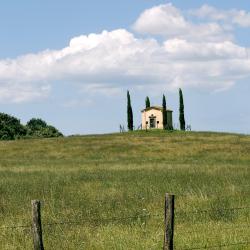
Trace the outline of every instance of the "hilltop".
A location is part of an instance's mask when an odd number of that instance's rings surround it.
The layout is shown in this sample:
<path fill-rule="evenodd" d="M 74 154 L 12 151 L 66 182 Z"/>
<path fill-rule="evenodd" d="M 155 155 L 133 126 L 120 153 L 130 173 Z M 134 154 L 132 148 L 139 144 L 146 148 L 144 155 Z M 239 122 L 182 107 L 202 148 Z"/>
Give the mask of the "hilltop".
<path fill-rule="evenodd" d="M 140 132 L 100 135 L 76 136 L 60 138 L 7 141 L 0 141 L 0 188 L 1 192 L 0 209 L 0 222 L 2 226 L 30 223 L 30 199 L 40 199 L 43 203 L 43 218 L 46 223 L 57 221 L 84 221 L 81 225 L 44 227 L 44 238 L 46 249 L 60 248 L 65 249 L 111 249 L 160 249 L 162 245 L 163 201 L 165 192 L 171 192 L 177 195 L 176 206 L 178 213 L 176 222 L 177 226 L 176 243 L 177 249 L 187 246 L 192 247 L 204 244 L 213 245 L 246 240 L 250 232 L 249 228 L 237 231 L 235 228 L 245 225 L 249 219 L 249 211 L 236 213 L 226 212 L 218 213 L 216 208 L 250 207 L 249 193 L 250 165 L 250 136 L 236 134 L 201 132 Z M 0 244 L 0 249 L 32 248 L 32 241 L 29 233 L 20 229 L 14 231 L 7 228 L 0 233 L 5 235 Z M 113 221 L 105 220 L 113 217 L 124 218 L 132 217 L 143 213 L 161 215 L 144 219 L 133 219 Z M 206 216 L 185 215 L 186 212 L 205 209 L 213 211 Z M 188 234 L 187 230 L 193 230 L 197 233 Z M 224 227 L 233 228 L 223 232 Z M 211 239 L 207 240 L 207 230 Z"/>

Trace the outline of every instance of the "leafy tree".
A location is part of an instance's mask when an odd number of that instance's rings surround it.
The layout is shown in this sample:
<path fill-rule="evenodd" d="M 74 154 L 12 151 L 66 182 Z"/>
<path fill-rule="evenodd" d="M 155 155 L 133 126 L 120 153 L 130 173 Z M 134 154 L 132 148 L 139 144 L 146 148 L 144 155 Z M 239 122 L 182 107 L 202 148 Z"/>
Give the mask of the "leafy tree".
<path fill-rule="evenodd" d="M 150 107 L 150 100 L 148 96 L 147 96 L 145 100 L 145 107 L 148 108 Z"/>
<path fill-rule="evenodd" d="M 128 90 L 127 93 L 127 118 L 128 130 L 132 131 L 133 129 L 133 113 L 131 103 L 130 94 Z"/>
<path fill-rule="evenodd" d="M 26 135 L 27 131 L 25 127 L 20 123 L 20 120 L 10 115 L 4 113 L 0 113 L 0 140 L 12 140 L 23 137 Z"/>
<path fill-rule="evenodd" d="M 40 128 L 45 128 L 47 127 L 47 123 L 41 119 L 39 118 L 33 118 L 29 121 L 28 121 L 26 126 L 28 126 L 26 127 L 33 131 L 38 130 L 42 129 Z"/>
<path fill-rule="evenodd" d="M 27 121 L 27 125 L 26 125 L 28 133 L 28 136 L 35 138 L 42 138 L 59 137 L 64 135 L 55 128 L 55 127 L 49 125 L 48 126 L 46 122 L 39 118 L 32 118 L 28 123 Z"/>
<path fill-rule="evenodd" d="M 34 118 L 29 121 L 26 126 L 23 126 L 20 122 L 20 120 L 14 117 L 7 114 L 1 113 L 0 114 L 0 140 L 12 140 L 20 138 L 37 137 L 43 138 L 46 137 L 56 137 L 63 136 L 61 132 L 60 132 L 54 127 L 49 125 L 44 121 L 40 119 L 36 119 Z"/>
<path fill-rule="evenodd" d="M 184 109 L 184 104 L 182 91 L 183 90 L 179 89 L 179 116 L 180 128 L 181 130 L 185 130 L 185 124 Z"/>
<path fill-rule="evenodd" d="M 166 99 L 164 94 L 163 97 L 162 104 L 162 108 L 163 122 L 163 128 L 166 129 L 167 129 L 167 114 L 166 103 Z"/>

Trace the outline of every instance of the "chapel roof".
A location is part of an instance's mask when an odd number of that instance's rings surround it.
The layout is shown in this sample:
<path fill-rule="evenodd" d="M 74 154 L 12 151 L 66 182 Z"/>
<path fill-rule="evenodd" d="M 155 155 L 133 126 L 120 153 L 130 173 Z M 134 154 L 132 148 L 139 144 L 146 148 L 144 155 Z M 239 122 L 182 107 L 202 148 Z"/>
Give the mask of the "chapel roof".
<path fill-rule="evenodd" d="M 160 106 L 153 106 L 146 108 L 142 110 L 141 111 L 141 112 L 148 111 L 153 109 L 162 111 L 163 108 Z M 173 111 L 167 108 L 167 111 L 172 112 L 173 112 Z"/>

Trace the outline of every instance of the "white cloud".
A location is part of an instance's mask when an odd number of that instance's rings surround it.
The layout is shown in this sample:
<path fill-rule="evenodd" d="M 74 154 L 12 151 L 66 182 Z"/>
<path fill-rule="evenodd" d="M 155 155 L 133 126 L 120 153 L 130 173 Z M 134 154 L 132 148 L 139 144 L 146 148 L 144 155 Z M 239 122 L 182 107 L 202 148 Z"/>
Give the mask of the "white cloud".
<path fill-rule="evenodd" d="M 152 8 L 145 10 L 138 18 L 133 26 L 134 30 L 140 33 L 156 35 L 161 35 L 167 38 L 175 37 L 178 38 L 191 40 L 204 41 L 206 40 L 211 41 L 218 41 L 232 39 L 232 37 L 222 26 L 215 22 L 201 23 L 194 23 L 186 19 L 181 11 L 175 7 L 170 3 L 167 4 L 156 6 Z"/>
<path fill-rule="evenodd" d="M 19 103 L 32 101 L 45 98 L 49 95 L 50 91 L 50 86 L 45 84 L 41 85 L 37 85 L 37 86 L 32 83 L 23 83 L 12 81 L 13 82 L 1 83 L 0 84 L 0 102 L 4 103 L 8 103 L 10 102 L 15 103 Z"/>
<path fill-rule="evenodd" d="M 224 60 L 247 59 L 248 56 L 248 52 L 246 48 L 237 45 L 230 41 L 219 42 L 215 43 L 207 42 L 189 42 L 185 40 L 175 39 L 170 39 L 172 40 L 167 40 L 164 44 L 165 51 L 170 55 L 172 59 L 176 59 L 189 60 L 193 61 L 194 60 L 202 61 L 203 58 L 206 62 L 211 61 L 220 60 Z"/>
<path fill-rule="evenodd" d="M 55 81 L 67 81 L 71 83 L 78 82 L 79 86 L 84 88 L 89 91 L 98 91 L 104 93 L 106 88 L 115 92 L 115 89 L 127 84 L 135 79 L 139 79 L 144 76 L 137 74 L 143 74 L 143 69 L 140 70 L 141 73 L 137 73 L 137 67 L 141 68 L 141 62 L 150 60 L 150 54 L 159 47 L 157 43 L 154 39 L 136 39 L 131 33 L 121 29 L 110 32 L 104 31 L 100 34 L 91 34 L 87 36 L 76 37 L 71 40 L 69 46 L 61 50 L 55 51 L 48 50 L 35 54 L 30 54 L 19 57 L 15 59 L 0 60 L 0 101 L 4 101 L 17 102 L 27 100 L 35 99 L 45 97 L 48 92 L 48 86 L 52 86 Z"/>
<path fill-rule="evenodd" d="M 243 27 L 250 27 L 250 12 L 246 12 L 245 10 L 239 10 L 235 9 L 227 10 L 221 10 L 209 5 L 204 5 L 200 8 L 195 10 L 190 11 L 190 13 L 200 18 L 204 19 L 208 19 L 216 21 L 224 21 L 224 22 L 236 25 Z"/>
<path fill-rule="evenodd" d="M 189 87 L 213 90 L 223 90 L 229 88 L 239 80 L 250 76 L 250 66 L 249 49 L 238 45 L 228 38 L 233 34 L 227 35 L 218 23 L 202 23 L 194 24 L 184 18 L 180 10 L 176 9 L 172 4 L 157 6 L 145 11 L 134 24 L 135 30 L 151 34 L 151 38 L 138 38 L 133 34 L 124 29 L 120 29 L 108 32 L 104 31 L 98 34 L 83 35 L 72 39 L 67 47 L 60 50 L 47 50 L 39 53 L 23 55 L 15 59 L 0 60 L 0 102 L 20 102 L 36 100 L 40 98 L 46 98 L 52 90 L 56 92 L 60 82 L 68 83 L 72 88 L 76 88 L 87 93 L 98 93 L 104 95 L 117 94 L 124 89 L 136 88 L 142 92 L 144 88 L 155 93 L 182 87 Z M 166 39 L 160 43 L 153 35 L 162 34 Z M 72 101 L 67 105 L 72 106 L 77 105 L 78 101 Z"/>

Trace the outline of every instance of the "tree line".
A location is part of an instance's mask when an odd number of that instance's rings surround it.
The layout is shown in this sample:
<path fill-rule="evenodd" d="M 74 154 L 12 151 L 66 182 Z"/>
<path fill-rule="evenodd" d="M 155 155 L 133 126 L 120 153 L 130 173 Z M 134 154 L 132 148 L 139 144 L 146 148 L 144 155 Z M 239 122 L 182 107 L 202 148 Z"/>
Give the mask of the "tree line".
<path fill-rule="evenodd" d="M 183 94 L 181 89 L 179 89 L 179 114 L 180 130 L 181 130 L 185 131 L 185 127 L 186 127 L 185 123 L 184 106 Z M 128 130 L 131 131 L 132 131 L 134 127 L 133 122 L 133 112 L 132 108 L 130 94 L 128 90 L 127 93 L 127 122 Z M 163 93 L 162 102 L 162 111 L 163 125 L 164 129 L 168 129 L 172 130 L 173 128 L 168 126 L 167 123 L 167 117 L 166 98 L 164 94 Z M 145 100 L 145 108 L 150 108 L 151 106 L 149 97 L 147 96 Z"/>
<path fill-rule="evenodd" d="M 13 116 L 4 113 L 0 113 L 0 140 L 11 140 L 23 138 L 41 138 L 60 137 L 64 135 L 59 131 L 59 130 L 52 126 L 47 124 L 45 121 L 39 118 L 32 118 L 32 119 L 28 121 L 26 125 L 21 124 L 20 120 Z"/>

